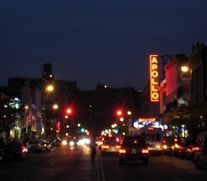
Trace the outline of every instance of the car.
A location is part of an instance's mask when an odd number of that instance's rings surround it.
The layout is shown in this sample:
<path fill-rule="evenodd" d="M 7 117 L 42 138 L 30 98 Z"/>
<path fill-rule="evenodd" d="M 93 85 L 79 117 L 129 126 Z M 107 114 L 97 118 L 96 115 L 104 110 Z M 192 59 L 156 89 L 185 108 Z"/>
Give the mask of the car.
<path fill-rule="evenodd" d="M 190 160 L 194 161 L 194 157 L 196 154 L 197 153 L 200 151 L 201 147 L 201 145 L 199 143 L 195 142 L 196 143 L 191 143 L 187 148 L 185 153 L 185 157 L 186 159 L 190 159 Z"/>
<path fill-rule="evenodd" d="M 38 140 L 29 140 L 27 144 L 28 153 L 34 152 L 32 153 L 38 153 L 42 152 L 42 146 L 40 141 Z"/>
<path fill-rule="evenodd" d="M 203 166 L 207 166 L 207 147 L 203 148 L 202 147 L 202 151 L 201 149 L 200 151 L 195 153 L 194 162 L 195 162 L 196 168 L 198 168 L 199 169 L 205 167 Z"/>
<path fill-rule="evenodd" d="M 196 144 L 196 140 L 194 139 L 188 138 L 186 139 L 182 142 L 179 144 L 178 145 L 176 149 L 177 151 L 177 156 L 182 158 L 186 158 L 186 153 L 191 149 L 189 148 L 193 145 L 191 144 Z"/>
<path fill-rule="evenodd" d="M 163 141 L 163 154 L 172 154 L 172 153 L 174 149 L 174 139 L 173 139 L 170 137 L 164 137 L 162 143 Z"/>
<path fill-rule="evenodd" d="M 193 158 L 193 162 L 194 161 L 197 168 L 202 168 L 203 166 L 207 166 L 207 131 L 204 131 L 200 133 L 197 137 L 196 142 L 197 142 L 199 147 L 197 148 L 199 148 L 195 153 Z"/>
<path fill-rule="evenodd" d="M 26 159 L 28 154 L 28 150 L 27 150 L 26 146 L 18 141 L 13 141 L 7 145 L 6 146 L 3 150 L 2 155 L 2 160 L 4 161 L 10 159 L 17 159 L 19 160 Z"/>
<path fill-rule="evenodd" d="M 205 167 L 203 166 L 207 166 L 207 149 L 205 149 L 201 151 L 196 153 L 195 156 L 194 161 L 197 169 L 198 167 L 199 169 Z"/>
<path fill-rule="evenodd" d="M 141 160 L 145 166 L 146 165 L 149 163 L 149 151 L 146 143 L 144 138 L 141 136 L 125 136 L 121 145 L 121 147 L 119 150 L 119 164 L 123 164 L 126 161 L 134 161 Z"/>
<path fill-rule="evenodd" d="M 119 150 L 121 146 L 119 142 L 115 140 L 105 140 L 102 145 L 101 148 L 101 152 L 104 157 L 106 154 L 117 154 L 118 156 Z"/>
<path fill-rule="evenodd" d="M 41 147 L 42 151 L 49 152 L 50 152 L 52 148 L 52 144 L 51 141 L 47 140 L 45 140 L 41 142 L 41 145 L 42 149 Z"/>

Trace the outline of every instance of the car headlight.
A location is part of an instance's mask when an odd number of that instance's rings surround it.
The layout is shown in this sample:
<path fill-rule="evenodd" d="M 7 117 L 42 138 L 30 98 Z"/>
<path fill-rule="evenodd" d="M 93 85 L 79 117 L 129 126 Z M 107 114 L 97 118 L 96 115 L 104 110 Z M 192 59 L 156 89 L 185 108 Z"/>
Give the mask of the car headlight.
<path fill-rule="evenodd" d="M 149 153 L 149 150 L 148 149 L 144 149 L 143 148 L 142 153 Z"/>
<path fill-rule="evenodd" d="M 119 153 L 124 154 L 122 153 L 126 153 L 126 150 L 124 149 L 119 149 Z"/>
<path fill-rule="evenodd" d="M 67 145 L 67 141 L 65 140 L 63 140 L 62 143 L 62 145 Z"/>
<path fill-rule="evenodd" d="M 75 144 L 75 142 L 74 141 L 70 141 L 69 145 L 70 143 L 70 146 L 74 146 Z"/>

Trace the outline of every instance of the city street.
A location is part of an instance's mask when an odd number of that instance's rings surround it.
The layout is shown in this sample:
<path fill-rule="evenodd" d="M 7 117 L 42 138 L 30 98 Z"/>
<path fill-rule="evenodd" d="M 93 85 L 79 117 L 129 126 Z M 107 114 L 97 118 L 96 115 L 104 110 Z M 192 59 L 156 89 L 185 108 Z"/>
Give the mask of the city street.
<path fill-rule="evenodd" d="M 192 161 L 179 158 L 172 156 L 163 155 L 159 156 L 151 156 L 150 159 L 149 165 L 143 166 L 142 162 L 127 162 L 123 165 L 118 165 L 118 156 L 101 156 L 99 152 L 93 163 L 90 159 L 90 149 L 87 147 L 79 147 L 81 148 L 67 149 L 57 149 L 49 153 L 29 154 L 27 160 L 17 161 L 8 161 L 4 162 L 0 159 L 0 181 L 40 181 L 46 180 L 51 181 L 55 181 L 59 180 L 64 181 L 136 181 L 190 181 L 205 180 L 207 177 L 207 167 L 200 170 L 196 169 L 194 164 Z"/>

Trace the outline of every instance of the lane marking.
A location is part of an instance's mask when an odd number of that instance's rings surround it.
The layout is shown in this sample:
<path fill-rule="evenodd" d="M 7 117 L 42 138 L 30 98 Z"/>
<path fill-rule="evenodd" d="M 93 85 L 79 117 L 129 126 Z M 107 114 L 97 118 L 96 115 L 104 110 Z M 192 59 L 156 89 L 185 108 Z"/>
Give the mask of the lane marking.
<path fill-rule="evenodd" d="M 104 175 L 103 165 L 101 159 L 100 160 L 100 156 L 98 153 L 98 163 L 99 167 L 98 171 L 100 176 L 100 180 L 102 181 L 106 181 L 105 174 Z"/>

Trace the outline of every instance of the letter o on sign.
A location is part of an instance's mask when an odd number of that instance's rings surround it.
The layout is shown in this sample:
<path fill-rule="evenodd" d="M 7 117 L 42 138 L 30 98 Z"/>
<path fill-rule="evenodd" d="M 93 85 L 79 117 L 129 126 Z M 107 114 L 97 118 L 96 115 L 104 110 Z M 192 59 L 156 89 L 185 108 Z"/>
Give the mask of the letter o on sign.
<path fill-rule="evenodd" d="M 156 100 L 159 98 L 159 94 L 155 92 L 153 93 L 152 94 L 152 98 Z"/>

